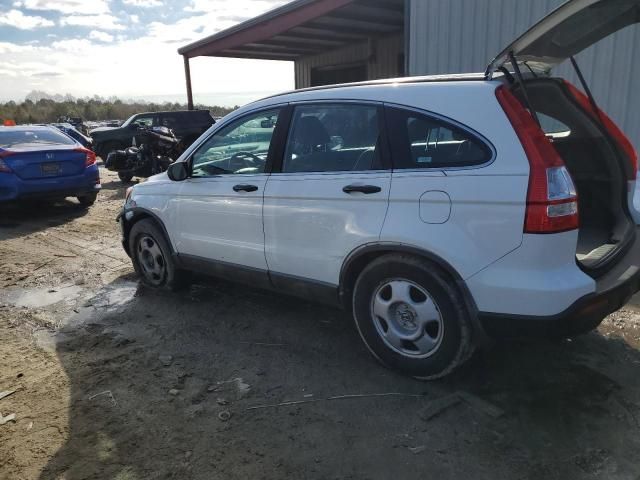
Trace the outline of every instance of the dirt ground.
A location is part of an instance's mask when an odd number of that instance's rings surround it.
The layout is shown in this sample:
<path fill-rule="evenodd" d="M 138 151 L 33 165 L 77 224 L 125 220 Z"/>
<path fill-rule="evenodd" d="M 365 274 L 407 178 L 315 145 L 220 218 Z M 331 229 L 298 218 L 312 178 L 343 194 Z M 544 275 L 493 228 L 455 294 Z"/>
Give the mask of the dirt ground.
<path fill-rule="evenodd" d="M 607 319 L 597 333 L 566 341 L 503 343 L 477 353 L 464 368 L 446 380 L 425 384 L 390 372 L 371 360 L 345 313 L 297 300 L 220 282 L 202 281 L 183 294 L 159 294 L 140 287 L 120 246 L 116 218 L 125 190 L 113 175 L 103 172 L 104 190 L 95 206 L 85 211 L 74 201 L 0 206 L 0 391 L 16 391 L 0 401 L 0 415 L 15 414 L 15 420 L 0 426 L 0 479 L 9 479 L 349 479 L 640 479 L 640 309 L 631 305 Z"/>

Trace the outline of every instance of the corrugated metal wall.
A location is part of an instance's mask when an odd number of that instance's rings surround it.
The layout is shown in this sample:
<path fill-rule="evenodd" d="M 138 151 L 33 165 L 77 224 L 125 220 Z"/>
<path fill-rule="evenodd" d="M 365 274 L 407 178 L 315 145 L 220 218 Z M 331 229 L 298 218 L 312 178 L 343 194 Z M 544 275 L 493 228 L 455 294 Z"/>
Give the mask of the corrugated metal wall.
<path fill-rule="evenodd" d="M 410 0 L 409 27 L 409 73 L 415 75 L 484 71 L 490 60 L 514 39 L 553 9 L 562 4 L 565 0 Z M 594 96 L 603 108 L 623 129 L 635 144 L 636 148 L 640 150 L 640 88 L 636 87 L 640 80 L 640 26 L 633 26 L 610 36 L 579 55 L 577 59 L 592 89 Z M 570 65 L 562 64 L 553 72 L 577 84 L 577 79 Z"/>
<path fill-rule="evenodd" d="M 398 56 L 404 53 L 404 35 L 396 35 L 377 39 L 370 44 L 366 42 L 357 44 L 344 48 L 313 56 L 303 58 L 295 62 L 295 76 L 296 88 L 304 88 L 311 85 L 311 72 L 313 68 L 363 63 L 367 65 L 368 79 L 376 79 L 394 77 L 398 76 Z"/>

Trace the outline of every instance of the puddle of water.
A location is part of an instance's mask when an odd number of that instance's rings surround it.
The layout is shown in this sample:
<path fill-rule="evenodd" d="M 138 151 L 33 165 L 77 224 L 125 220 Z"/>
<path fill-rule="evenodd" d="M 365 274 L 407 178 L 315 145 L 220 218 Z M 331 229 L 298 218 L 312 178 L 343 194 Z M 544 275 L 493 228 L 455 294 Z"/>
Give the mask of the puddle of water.
<path fill-rule="evenodd" d="M 61 302 L 71 302 L 76 300 L 79 296 L 81 291 L 81 286 L 68 286 L 53 288 L 42 288 L 24 289 L 20 288 L 12 289 L 0 294 L 0 298 L 8 303 L 18 307 L 39 308 L 49 306 Z"/>
<path fill-rule="evenodd" d="M 139 285 L 137 282 L 129 281 L 124 281 L 114 284 L 110 284 L 97 294 L 96 298 L 92 299 L 91 306 L 98 308 L 105 308 L 108 310 L 116 309 L 125 305 L 132 301 L 136 295 Z"/>

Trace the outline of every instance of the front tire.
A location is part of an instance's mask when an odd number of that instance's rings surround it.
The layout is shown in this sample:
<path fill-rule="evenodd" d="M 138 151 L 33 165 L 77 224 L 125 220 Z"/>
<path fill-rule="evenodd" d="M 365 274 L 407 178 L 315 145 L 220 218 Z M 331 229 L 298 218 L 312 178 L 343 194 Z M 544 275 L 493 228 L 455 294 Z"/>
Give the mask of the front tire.
<path fill-rule="evenodd" d="M 432 262 L 413 256 L 401 254 L 389 254 L 376 259 L 363 270 L 355 285 L 353 297 L 353 310 L 356 326 L 365 344 L 373 355 L 386 366 L 420 379 L 436 379 L 449 374 L 469 357 L 473 350 L 471 339 L 471 324 L 464 300 L 450 278 Z"/>
<path fill-rule="evenodd" d="M 143 219 L 134 224 L 129 235 L 129 245 L 134 269 L 141 279 L 142 283 L 151 288 L 158 289 L 179 290 L 188 284 L 187 274 L 176 267 L 167 240 L 162 232 L 155 222 L 149 219 Z"/>

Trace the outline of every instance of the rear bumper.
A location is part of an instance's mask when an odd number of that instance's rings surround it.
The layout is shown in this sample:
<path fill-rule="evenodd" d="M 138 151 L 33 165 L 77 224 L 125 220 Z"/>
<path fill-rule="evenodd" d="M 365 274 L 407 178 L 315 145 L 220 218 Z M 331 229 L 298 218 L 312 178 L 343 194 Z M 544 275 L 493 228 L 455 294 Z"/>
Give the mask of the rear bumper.
<path fill-rule="evenodd" d="M 596 291 L 580 298 L 559 314 L 546 316 L 526 315 L 516 315 L 500 313 L 479 312 L 479 320 L 486 333 L 490 336 L 496 338 L 541 337 L 554 337 L 571 336 L 590 331 L 597 327 L 606 316 L 616 311 L 625 305 L 634 294 L 640 290 L 640 235 L 636 235 L 635 242 L 626 254 L 610 272 L 599 278 L 596 284 Z M 540 297 L 540 302 L 545 302 L 544 297 Z"/>
<path fill-rule="evenodd" d="M 99 170 L 97 164 L 86 168 L 83 174 L 65 177 L 58 177 L 24 180 L 13 174 L 0 173 L 0 202 L 28 198 L 65 197 L 85 195 L 98 192 L 101 188 L 99 181 Z"/>

